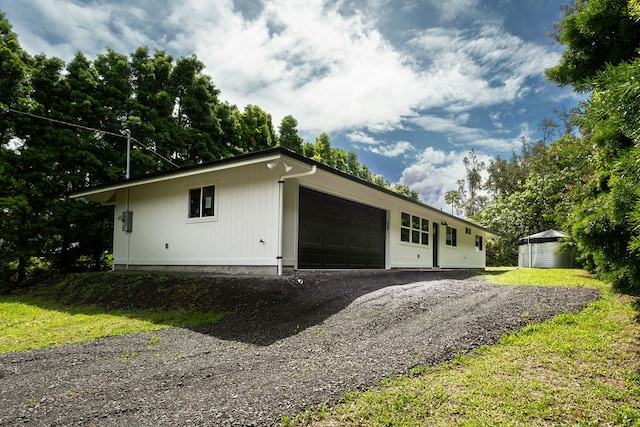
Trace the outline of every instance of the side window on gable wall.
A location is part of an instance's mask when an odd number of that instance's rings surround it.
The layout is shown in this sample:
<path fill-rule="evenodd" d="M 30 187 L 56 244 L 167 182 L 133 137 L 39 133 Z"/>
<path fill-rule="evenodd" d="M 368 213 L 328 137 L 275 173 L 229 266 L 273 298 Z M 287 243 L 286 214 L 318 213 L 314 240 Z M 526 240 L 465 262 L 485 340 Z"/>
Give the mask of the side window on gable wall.
<path fill-rule="evenodd" d="M 211 217 L 215 216 L 215 186 L 214 185 L 191 189 L 189 191 L 189 218 L 196 218 Z"/>

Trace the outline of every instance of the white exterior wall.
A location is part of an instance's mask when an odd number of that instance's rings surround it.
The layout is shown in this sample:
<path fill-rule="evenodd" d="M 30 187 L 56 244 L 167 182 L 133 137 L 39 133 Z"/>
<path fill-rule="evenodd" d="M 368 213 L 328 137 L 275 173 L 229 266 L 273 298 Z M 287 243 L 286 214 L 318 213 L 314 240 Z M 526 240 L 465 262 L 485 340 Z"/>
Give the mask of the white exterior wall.
<path fill-rule="evenodd" d="M 251 165 L 142 185 L 118 191 L 115 209 L 114 250 L 114 264 L 135 266 L 261 266 L 276 269 L 279 198 L 277 184 L 279 172 L 266 168 L 264 162 Z M 188 197 L 189 189 L 215 184 L 215 218 L 188 219 Z M 123 231 L 118 218 L 127 208 L 127 191 L 129 191 L 129 210 L 133 212 L 133 231 L 129 233 Z"/>
<path fill-rule="evenodd" d="M 283 225 L 283 266 L 288 269 L 297 268 L 297 252 L 298 248 L 297 244 L 298 238 L 298 216 L 299 190 L 298 179 L 286 180 L 283 185 L 284 199 Z"/>
<path fill-rule="evenodd" d="M 417 206 L 409 202 L 401 201 L 396 208 L 391 211 L 390 223 L 391 239 L 390 244 L 392 248 L 391 268 L 434 268 L 433 259 L 434 244 L 437 244 L 438 264 L 435 268 L 485 268 L 486 264 L 485 246 L 487 237 L 483 231 L 464 222 L 456 220 L 435 210 Z M 429 220 L 429 244 L 401 242 L 401 216 L 402 212 Z M 446 246 L 446 226 L 442 222 L 457 230 L 457 246 Z M 481 235 L 483 240 L 482 251 L 477 250 L 475 246 L 476 235 Z M 438 226 L 437 243 L 434 240 L 434 221 Z M 471 229 L 471 234 L 465 234 L 466 227 Z"/>
<path fill-rule="evenodd" d="M 302 177 L 285 183 L 284 248 L 284 265 L 296 267 L 298 222 L 297 205 L 299 185 L 387 211 L 386 254 L 385 268 L 433 268 L 433 221 L 439 224 L 438 248 L 439 256 L 439 268 L 486 268 L 486 254 L 485 249 L 487 238 L 486 232 L 433 209 L 426 208 L 379 191 L 370 187 L 335 175 L 319 169 L 315 176 Z M 404 212 L 430 220 L 430 238 L 429 245 L 415 244 L 400 241 L 401 212 Z M 441 222 L 446 222 L 449 226 L 457 228 L 457 247 L 446 246 L 446 227 Z M 483 239 L 482 251 L 475 250 L 475 235 L 481 235 Z M 470 235 L 464 234 L 467 227 L 472 229 Z"/>

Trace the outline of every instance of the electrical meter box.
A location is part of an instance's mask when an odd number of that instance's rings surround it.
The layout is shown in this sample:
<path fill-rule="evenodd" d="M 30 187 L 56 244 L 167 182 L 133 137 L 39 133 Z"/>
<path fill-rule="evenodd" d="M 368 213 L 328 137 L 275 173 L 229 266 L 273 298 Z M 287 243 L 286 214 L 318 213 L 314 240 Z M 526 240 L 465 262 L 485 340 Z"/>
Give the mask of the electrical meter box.
<path fill-rule="evenodd" d="M 124 211 L 121 216 L 122 222 L 122 231 L 128 232 L 132 232 L 133 211 Z"/>

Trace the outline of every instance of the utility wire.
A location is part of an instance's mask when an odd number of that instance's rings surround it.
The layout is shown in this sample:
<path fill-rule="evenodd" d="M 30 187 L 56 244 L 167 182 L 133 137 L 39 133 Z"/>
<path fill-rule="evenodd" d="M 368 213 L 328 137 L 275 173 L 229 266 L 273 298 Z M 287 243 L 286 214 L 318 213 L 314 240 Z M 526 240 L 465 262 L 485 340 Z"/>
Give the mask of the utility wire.
<path fill-rule="evenodd" d="M 132 136 L 131 139 L 146 149 L 154 154 L 167 162 L 173 166 L 177 168 L 179 168 L 179 166 L 164 156 L 160 154 L 150 147 L 144 144 Z M 125 136 L 121 136 L 125 138 L 127 137 Z"/>
<path fill-rule="evenodd" d="M 67 122 L 60 120 L 31 113 L 17 110 L 11 108 L 7 108 L 8 111 L 36 118 L 41 119 L 60 124 L 92 131 L 98 132 L 109 135 L 119 137 L 126 137 L 121 134 L 118 134 L 111 132 L 97 129 L 81 125 Z"/>
<path fill-rule="evenodd" d="M 8 111 L 13 113 L 20 114 L 60 124 L 100 133 L 121 138 L 127 138 L 127 136 L 125 135 L 115 133 L 85 126 L 56 119 L 27 112 L 21 111 L 16 110 L 11 108 L 7 108 Z M 179 169 L 179 166 L 164 156 L 160 154 L 150 147 L 135 138 L 131 137 L 131 141 L 132 140 L 160 158 L 175 167 Z"/>

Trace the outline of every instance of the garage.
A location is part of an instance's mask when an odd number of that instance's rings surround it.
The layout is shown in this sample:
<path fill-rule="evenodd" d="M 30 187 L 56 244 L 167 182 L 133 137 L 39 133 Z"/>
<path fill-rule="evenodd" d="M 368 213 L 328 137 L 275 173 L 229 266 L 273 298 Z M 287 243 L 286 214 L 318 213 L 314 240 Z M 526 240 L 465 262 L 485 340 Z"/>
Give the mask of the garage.
<path fill-rule="evenodd" d="M 299 228 L 298 251 L 298 269 L 344 269 L 385 268 L 386 211 L 306 188 L 299 187 Z"/>

